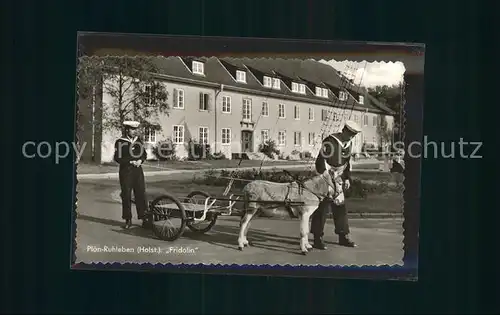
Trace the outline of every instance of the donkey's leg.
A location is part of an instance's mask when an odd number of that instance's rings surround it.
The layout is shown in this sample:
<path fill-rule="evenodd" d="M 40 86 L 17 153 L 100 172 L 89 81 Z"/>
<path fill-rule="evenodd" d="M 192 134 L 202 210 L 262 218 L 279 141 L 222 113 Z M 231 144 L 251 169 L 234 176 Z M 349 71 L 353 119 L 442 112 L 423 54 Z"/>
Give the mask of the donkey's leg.
<path fill-rule="evenodd" d="M 303 255 L 307 254 L 308 250 L 307 246 L 308 242 L 308 234 L 309 216 L 306 216 L 304 212 L 302 212 L 306 209 L 300 209 L 300 248 Z"/>
<path fill-rule="evenodd" d="M 306 240 L 306 246 L 309 250 L 310 249 L 313 247 L 309 242 L 309 238 L 310 228 L 309 220 L 312 215 L 316 209 L 318 207 L 308 207 L 304 209 L 304 214 L 306 225 L 306 230 L 307 228 L 306 235 L 307 235 Z"/>
<path fill-rule="evenodd" d="M 247 207 L 245 207 L 243 216 L 242 217 L 240 221 L 240 228 L 238 242 L 238 247 L 241 251 L 245 245 L 248 245 L 248 241 L 246 238 L 246 234 L 248 231 L 250 221 L 252 218 L 255 212 L 256 211 L 255 206 L 257 206 L 252 203 L 249 203 Z"/>
<path fill-rule="evenodd" d="M 240 223 L 240 227 L 238 241 L 238 246 L 239 250 L 243 250 L 243 246 L 244 247 L 246 242 L 245 231 L 247 228 L 247 227 L 249 220 L 249 209 L 245 209 L 244 211 L 245 211 L 241 218 Z"/>
<path fill-rule="evenodd" d="M 247 212 L 248 216 L 248 221 L 245 228 L 244 233 L 244 245 L 246 246 L 250 246 L 251 244 L 252 243 L 248 241 L 247 236 L 248 231 L 251 224 L 252 219 L 254 218 L 259 209 L 257 204 L 252 204 L 252 207 L 249 208 Z"/>

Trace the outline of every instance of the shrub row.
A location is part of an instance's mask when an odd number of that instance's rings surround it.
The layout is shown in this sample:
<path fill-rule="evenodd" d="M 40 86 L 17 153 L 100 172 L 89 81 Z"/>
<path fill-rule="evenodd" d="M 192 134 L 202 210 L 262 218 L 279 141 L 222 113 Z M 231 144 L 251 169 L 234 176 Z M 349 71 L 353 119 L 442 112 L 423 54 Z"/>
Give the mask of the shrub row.
<path fill-rule="evenodd" d="M 194 178 L 195 183 L 208 185 L 223 186 L 227 185 L 229 181 L 228 177 L 246 180 L 264 180 L 281 183 L 291 182 L 297 179 L 304 181 L 311 178 L 317 174 L 313 171 L 304 170 L 300 171 L 288 171 L 296 178 L 293 178 L 282 170 L 275 169 L 270 171 L 263 171 L 256 169 L 251 170 L 213 171 L 213 170 L 205 172 L 201 178 Z M 346 191 L 346 198 L 350 198 L 354 197 L 361 198 L 366 198 L 368 194 L 380 194 L 392 191 L 401 192 L 401 184 L 393 185 L 385 178 L 375 182 L 369 182 L 354 178 L 353 177 L 350 189 Z M 235 180 L 232 187 L 239 190 L 245 186 L 248 182 Z"/>

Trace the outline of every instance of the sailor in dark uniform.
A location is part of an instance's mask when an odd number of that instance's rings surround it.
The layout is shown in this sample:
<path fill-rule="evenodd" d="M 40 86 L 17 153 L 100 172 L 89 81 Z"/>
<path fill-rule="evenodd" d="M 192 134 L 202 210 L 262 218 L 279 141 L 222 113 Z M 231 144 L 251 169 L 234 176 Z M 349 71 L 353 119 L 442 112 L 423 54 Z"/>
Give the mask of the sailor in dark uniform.
<path fill-rule="evenodd" d="M 125 228 L 130 228 L 132 224 L 131 199 L 131 194 L 133 189 L 134 194 L 138 220 L 143 220 L 147 207 L 147 202 L 145 194 L 145 182 L 143 170 L 141 166 L 146 159 L 147 155 L 143 143 L 137 135 L 137 129 L 139 126 L 139 122 L 133 121 L 126 121 L 123 123 L 124 129 L 123 137 L 119 138 L 115 143 L 115 148 L 114 159 L 119 165 L 119 179 L 121 188 L 122 208 L 122 217 L 125 221 Z"/>
<path fill-rule="evenodd" d="M 330 211 L 332 211 L 335 228 L 335 232 L 339 237 L 339 244 L 343 246 L 352 247 L 356 246 L 354 242 L 349 238 L 349 228 L 345 203 L 344 190 L 349 189 L 351 182 L 350 172 L 351 172 L 352 139 L 362 130 L 354 121 L 347 121 L 341 133 L 332 134 L 324 139 L 322 148 L 316 160 L 316 171 L 322 175 L 327 170 L 332 177 L 334 185 L 334 194 L 322 201 L 319 207 L 312 216 L 311 231 L 314 236 L 313 248 L 327 249 L 323 241 L 324 229 L 327 217 Z"/>

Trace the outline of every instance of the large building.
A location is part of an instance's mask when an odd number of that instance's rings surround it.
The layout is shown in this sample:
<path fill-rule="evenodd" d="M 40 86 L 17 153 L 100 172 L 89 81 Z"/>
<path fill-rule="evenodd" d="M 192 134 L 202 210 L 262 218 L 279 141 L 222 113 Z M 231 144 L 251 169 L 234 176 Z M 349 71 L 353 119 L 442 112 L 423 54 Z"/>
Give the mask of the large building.
<path fill-rule="evenodd" d="M 260 144 L 267 139 L 274 140 L 284 157 L 296 152 L 316 154 L 320 148 L 321 137 L 342 127 L 346 119 L 354 120 L 362 127 L 362 131 L 353 141 L 354 152 L 360 152 L 364 142 L 378 146 L 383 145 L 377 133 L 377 125 L 383 118 L 387 121 L 388 130 L 392 129 L 394 112 L 369 95 L 364 88 L 354 85 L 329 65 L 312 60 L 258 59 L 241 58 L 208 58 L 158 57 L 153 59 L 158 69 L 157 80 L 163 84 L 169 95 L 169 113 L 159 117 L 157 129 L 149 128 L 143 132 L 150 148 L 160 141 L 168 139 L 176 144 L 176 155 L 181 158 L 187 156 L 189 139 L 209 144 L 212 152 L 222 152 L 228 159 L 244 152 L 257 152 Z M 83 161 L 91 159 L 98 162 L 108 162 L 112 160 L 115 140 L 120 136 L 119 130 L 98 130 L 86 127 L 79 139 L 87 142 L 87 149 L 82 157 Z M 104 108 L 113 102 L 112 95 L 104 93 L 91 102 L 101 102 Z M 80 105 L 81 118 L 90 121 L 103 115 L 85 113 Z"/>

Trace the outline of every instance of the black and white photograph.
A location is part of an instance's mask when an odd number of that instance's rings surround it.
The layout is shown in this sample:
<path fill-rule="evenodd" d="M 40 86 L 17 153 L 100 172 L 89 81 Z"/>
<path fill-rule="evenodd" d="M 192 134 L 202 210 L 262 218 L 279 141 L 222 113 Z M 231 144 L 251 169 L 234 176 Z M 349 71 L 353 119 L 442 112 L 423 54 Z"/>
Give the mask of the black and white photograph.
<path fill-rule="evenodd" d="M 78 96 L 76 132 L 78 151 L 74 253 L 74 264 L 129 264 L 295 266 L 403 266 L 404 249 L 405 175 L 405 63 L 400 61 L 371 61 L 355 59 L 306 57 L 296 58 L 243 56 L 209 56 L 109 54 L 105 56 L 80 56 L 77 67 Z"/>

